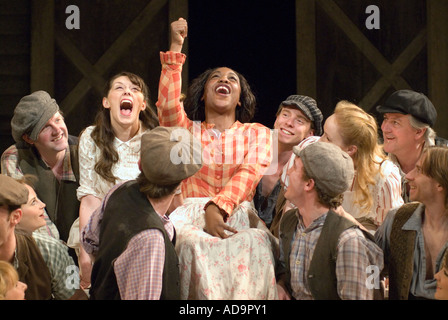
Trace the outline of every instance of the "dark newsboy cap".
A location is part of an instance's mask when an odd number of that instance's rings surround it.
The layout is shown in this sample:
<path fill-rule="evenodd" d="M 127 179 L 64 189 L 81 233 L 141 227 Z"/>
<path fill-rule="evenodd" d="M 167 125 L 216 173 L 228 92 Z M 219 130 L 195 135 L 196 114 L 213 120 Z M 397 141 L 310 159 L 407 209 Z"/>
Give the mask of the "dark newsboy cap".
<path fill-rule="evenodd" d="M 437 112 L 434 106 L 427 96 L 422 93 L 420 93 L 410 90 L 398 90 L 391 95 L 385 102 L 383 105 L 377 106 L 377 111 L 382 114 L 387 113 L 393 113 L 410 114 L 420 121 L 433 127 L 437 118 Z"/>
<path fill-rule="evenodd" d="M 300 110 L 305 114 L 308 119 L 314 123 L 314 135 L 318 136 L 322 135 L 322 126 L 323 116 L 321 110 L 317 106 L 316 101 L 312 98 L 307 96 L 299 95 L 289 95 L 280 105 L 277 113 L 285 106 L 294 106 Z"/>

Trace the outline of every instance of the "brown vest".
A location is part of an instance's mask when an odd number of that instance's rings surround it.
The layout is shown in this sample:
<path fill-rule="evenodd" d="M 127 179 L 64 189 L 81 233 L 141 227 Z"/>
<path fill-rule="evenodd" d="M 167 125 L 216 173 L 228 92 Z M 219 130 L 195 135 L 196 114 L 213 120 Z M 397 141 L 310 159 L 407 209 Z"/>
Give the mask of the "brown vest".
<path fill-rule="evenodd" d="M 18 268 L 19 280 L 27 285 L 27 289 L 25 293 L 25 298 L 28 300 L 49 300 L 52 298 L 51 289 L 51 275 L 46 263 L 43 258 L 37 245 L 31 235 L 24 232 L 16 230 L 15 234 L 17 243 L 16 254 L 19 265 Z"/>
<path fill-rule="evenodd" d="M 340 300 L 337 290 L 336 264 L 337 252 L 337 245 L 340 234 L 345 230 L 350 228 L 357 227 L 353 222 L 337 214 L 330 210 L 327 215 L 319 238 L 316 245 L 307 275 L 307 281 L 309 285 L 311 293 L 316 300 Z M 291 250 L 291 244 L 298 222 L 296 214 L 297 209 L 291 209 L 285 213 L 282 219 L 280 227 L 280 234 L 285 262 L 288 289 L 291 293 L 290 280 L 291 274 L 289 257 Z M 362 231 L 367 239 L 374 241 L 372 234 Z"/>
<path fill-rule="evenodd" d="M 413 202 L 404 205 L 397 210 L 392 226 L 390 238 L 389 276 L 389 299 L 394 300 L 407 300 L 408 298 L 413 272 L 413 265 L 416 231 L 412 230 L 402 230 L 403 225 L 407 222 L 419 205 L 417 202 Z"/>
<path fill-rule="evenodd" d="M 64 180 L 58 181 L 51 170 L 42 160 L 37 150 L 33 147 L 22 147 L 18 144 L 16 145 L 18 150 L 18 165 L 24 174 L 29 174 L 39 177 L 34 188 L 37 195 L 42 202 L 46 204 L 46 210 L 51 220 L 56 226 L 59 232 L 61 240 L 67 241 L 72 224 L 79 216 L 79 207 L 80 203 L 77 198 L 76 191 L 79 186 L 78 145 L 77 137 L 69 136 L 70 159 L 72 168 L 76 181 L 72 181 Z"/>

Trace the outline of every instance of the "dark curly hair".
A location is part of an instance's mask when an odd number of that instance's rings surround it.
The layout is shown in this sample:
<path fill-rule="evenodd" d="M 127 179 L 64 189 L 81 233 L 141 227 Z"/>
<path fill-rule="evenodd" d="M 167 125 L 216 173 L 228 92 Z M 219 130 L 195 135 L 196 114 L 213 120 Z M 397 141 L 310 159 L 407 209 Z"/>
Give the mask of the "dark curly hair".
<path fill-rule="evenodd" d="M 204 89 L 210 75 L 219 68 L 212 69 L 208 69 L 195 79 L 192 82 L 187 91 L 185 100 L 184 101 L 184 109 L 190 119 L 194 121 L 205 121 L 205 105 L 203 100 L 201 100 L 204 94 Z M 238 76 L 240 81 L 241 91 L 240 99 L 241 103 L 241 107 L 236 108 L 235 115 L 235 119 L 243 123 L 250 122 L 255 114 L 256 104 L 256 98 L 251 89 L 249 84 L 243 75 L 233 70 Z"/>

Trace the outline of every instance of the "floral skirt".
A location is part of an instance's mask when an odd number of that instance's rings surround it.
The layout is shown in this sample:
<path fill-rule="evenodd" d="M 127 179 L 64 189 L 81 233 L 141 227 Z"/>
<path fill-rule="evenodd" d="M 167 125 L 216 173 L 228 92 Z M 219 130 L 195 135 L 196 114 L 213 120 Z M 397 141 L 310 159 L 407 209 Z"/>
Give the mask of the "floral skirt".
<path fill-rule="evenodd" d="M 179 257 L 180 267 L 180 283 L 181 299 L 204 300 L 232 300 L 239 299 L 244 300 L 277 299 L 277 294 L 275 272 L 275 258 L 278 253 L 278 241 L 265 229 L 256 227 L 254 218 L 255 210 L 250 202 L 244 202 L 236 208 L 227 223 L 239 232 L 225 239 L 214 237 L 202 230 L 205 226 L 204 207 L 210 198 L 189 198 L 169 216 L 176 229 L 176 251 Z"/>

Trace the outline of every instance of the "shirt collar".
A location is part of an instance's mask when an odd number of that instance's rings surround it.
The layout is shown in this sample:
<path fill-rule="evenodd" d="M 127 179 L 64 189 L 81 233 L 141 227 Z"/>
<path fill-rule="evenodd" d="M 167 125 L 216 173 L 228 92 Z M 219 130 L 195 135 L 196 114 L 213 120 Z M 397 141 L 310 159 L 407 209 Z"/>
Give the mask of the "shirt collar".
<path fill-rule="evenodd" d="M 420 231 L 422 228 L 422 220 L 425 208 L 424 204 L 419 204 L 419 205 L 412 215 L 408 220 L 403 226 L 402 229 L 405 230 L 409 230 Z"/>

